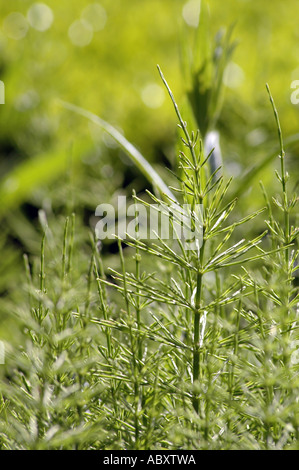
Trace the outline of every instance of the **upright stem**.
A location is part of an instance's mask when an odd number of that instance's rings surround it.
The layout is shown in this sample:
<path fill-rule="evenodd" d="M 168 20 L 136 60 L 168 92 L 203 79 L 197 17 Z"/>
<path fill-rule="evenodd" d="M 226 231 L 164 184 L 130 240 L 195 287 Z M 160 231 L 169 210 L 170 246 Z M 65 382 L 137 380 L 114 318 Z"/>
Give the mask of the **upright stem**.
<path fill-rule="evenodd" d="M 137 286 L 136 293 L 136 297 L 135 301 L 136 309 L 136 324 L 138 332 L 137 337 L 137 355 L 139 363 L 139 368 L 141 372 L 142 350 L 142 345 L 140 337 L 141 327 L 141 311 L 140 298 L 139 294 L 141 289 Z M 140 268 L 141 257 L 140 252 L 138 246 L 136 246 L 135 259 L 136 274 L 136 278 L 139 282 L 141 273 Z M 137 205 L 135 200 L 135 219 L 139 222 L 135 228 L 135 235 L 138 240 L 140 237 L 140 230 Z M 136 193 L 134 189 L 133 196 L 136 197 Z"/>
<path fill-rule="evenodd" d="M 45 245 L 46 231 L 45 231 L 42 238 L 41 248 L 40 267 L 40 272 L 39 276 L 40 282 L 40 298 L 38 310 L 38 315 L 39 321 L 42 321 L 43 315 L 43 306 L 42 297 L 45 291 L 45 267 L 44 269 L 45 263 Z"/>
<path fill-rule="evenodd" d="M 67 273 L 67 263 L 66 265 L 67 259 L 67 248 L 68 232 L 69 218 L 67 217 L 65 222 L 64 231 L 63 244 L 62 263 L 61 278 L 62 282 L 62 286 L 64 287 L 65 279 L 65 277 Z"/>
<path fill-rule="evenodd" d="M 285 154 L 281 127 L 278 113 L 272 96 L 268 84 L 266 86 L 275 117 L 277 127 L 280 146 L 281 175 L 280 180 L 282 185 L 283 199 L 284 220 L 285 230 L 285 243 L 287 246 L 290 242 L 290 218 L 288 202 L 287 183 L 288 175 L 286 171 L 285 164 Z M 289 270 L 289 251 L 287 248 L 285 251 L 285 257 L 287 270 Z"/>
<path fill-rule="evenodd" d="M 194 331 L 193 354 L 193 385 L 200 380 L 201 373 L 200 354 L 200 325 L 202 306 L 202 284 L 203 276 L 202 267 L 204 251 L 204 240 L 201 249 L 197 277 L 196 295 L 195 299 L 194 322 Z M 199 410 L 199 398 L 198 391 L 194 390 L 193 401 L 193 405 L 194 409 L 198 414 Z"/>
<path fill-rule="evenodd" d="M 132 354 L 132 364 L 134 395 L 134 423 L 135 431 L 134 435 L 135 439 L 135 450 L 138 450 L 140 445 L 140 425 L 139 421 L 140 415 L 140 384 L 139 369 L 138 358 L 139 350 L 138 348 L 139 334 L 137 342 L 134 335 L 133 328 L 134 324 L 132 320 L 131 310 L 129 296 L 127 286 L 125 263 L 123 252 L 120 239 L 118 239 L 118 243 L 121 265 L 122 266 L 123 278 L 124 293 L 128 317 L 129 317 L 129 330 L 131 346 Z"/>
<path fill-rule="evenodd" d="M 193 385 L 200 380 L 201 373 L 200 354 L 201 356 L 200 337 L 200 326 L 202 307 L 202 293 L 203 265 L 204 249 L 205 245 L 204 236 L 205 227 L 203 225 L 203 242 L 200 250 L 200 254 L 198 262 L 198 267 L 196 283 L 196 294 L 194 312 L 194 329 L 193 352 Z M 194 182 L 195 187 L 194 194 L 194 202 L 197 200 L 201 206 L 203 202 L 202 187 L 202 182 L 203 176 L 200 161 L 202 153 L 202 144 L 200 144 L 199 158 L 195 151 L 196 139 L 193 134 L 191 137 L 188 131 L 186 122 L 183 120 L 171 90 L 159 66 L 158 67 L 159 73 L 172 101 L 176 113 L 185 138 L 181 138 L 183 142 L 189 150 L 191 155 L 195 179 Z M 193 407 L 197 414 L 199 411 L 199 395 L 195 388 L 193 395 Z"/>
<path fill-rule="evenodd" d="M 184 143 L 190 150 L 194 166 L 197 162 L 197 158 L 193 142 L 191 138 L 187 129 L 187 124 L 183 119 L 180 113 L 179 109 L 172 92 L 159 66 L 157 66 L 159 73 L 164 84 L 167 90 L 172 102 L 179 121 L 180 122 L 180 126 L 184 133 L 186 141 L 185 139 Z"/>

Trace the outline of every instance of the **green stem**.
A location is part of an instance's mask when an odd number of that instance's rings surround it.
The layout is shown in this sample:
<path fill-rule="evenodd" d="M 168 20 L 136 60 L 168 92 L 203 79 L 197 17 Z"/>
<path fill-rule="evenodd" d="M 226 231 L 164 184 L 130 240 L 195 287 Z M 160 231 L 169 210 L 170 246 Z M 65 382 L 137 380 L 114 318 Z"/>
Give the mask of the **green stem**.
<path fill-rule="evenodd" d="M 180 113 L 179 109 L 172 92 L 159 66 L 157 66 L 159 73 L 164 84 L 167 90 L 172 102 L 179 121 L 181 129 L 183 130 L 185 137 L 186 141 L 185 142 L 187 146 L 190 150 L 194 166 L 197 167 L 197 158 L 195 150 L 195 144 L 192 140 L 187 129 L 187 124 L 183 119 Z"/>
<path fill-rule="evenodd" d="M 42 238 L 41 247 L 40 268 L 40 272 L 39 276 L 40 280 L 40 293 L 41 297 L 42 297 L 45 291 L 45 267 L 44 269 L 45 263 L 45 245 L 46 231 L 45 231 Z M 38 310 L 38 317 L 40 322 L 42 321 L 43 313 L 43 305 L 42 298 L 40 298 Z"/>
<path fill-rule="evenodd" d="M 139 370 L 141 373 L 142 350 L 142 346 L 140 338 L 141 326 L 141 312 L 140 293 L 140 289 L 137 285 L 135 302 L 136 308 L 136 323 L 138 332 L 137 341 L 137 355 L 139 363 Z M 140 282 L 140 276 L 141 272 L 140 268 L 141 260 L 140 249 L 136 246 L 135 258 L 136 278 Z M 136 202 L 135 198 L 135 218 L 138 222 L 138 224 L 135 229 L 136 231 L 136 238 L 139 239 L 139 230 L 140 230 L 138 215 L 138 211 Z M 133 197 L 136 198 L 136 193 L 134 189 L 133 193 Z"/>
<path fill-rule="evenodd" d="M 197 277 L 196 296 L 195 300 L 194 321 L 194 332 L 193 355 L 193 385 L 200 380 L 201 373 L 200 354 L 201 356 L 200 347 L 200 325 L 202 306 L 202 295 L 203 277 L 202 266 L 204 251 L 204 241 L 201 248 L 199 266 Z M 194 409 L 198 414 L 199 410 L 199 396 L 197 391 L 195 389 L 193 397 L 193 405 Z"/>
<path fill-rule="evenodd" d="M 64 287 L 66 272 L 67 272 L 66 268 L 67 254 L 67 246 L 68 232 L 69 218 L 67 217 L 65 222 L 64 231 L 63 243 L 62 262 L 62 268 L 61 272 L 62 286 Z"/>
<path fill-rule="evenodd" d="M 105 279 L 105 274 L 102 261 L 100 254 L 96 251 L 96 240 L 90 239 L 93 247 L 94 265 L 94 270 L 97 283 L 97 288 L 100 301 L 100 305 L 102 310 L 103 316 L 105 321 L 109 320 L 109 309 L 107 299 L 107 295 L 105 287 L 101 281 Z M 111 359 L 112 355 L 111 329 L 108 326 L 105 330 L 107 349 L 109 359 Z"/>
<path fill-rule="evenodd" d="M 265 84 L 267 89 L 274 114 L 277 127 L 280 147 L 281 176 L 280 178 L 282 186 L 283 198 L 283 202 L 285 233 L 285 243 L 287 246 L 290 242 L 290 226 L 289 207 L 288 202 L 287 183 L 288 175 L 286 171 L 285 164 L 285 153 L 282 133 L 280 121 L 277 109 L 270 91 L 269 84 Z M 289 272 L 289 249 L 285 249 L 285 255 L 286 267 Z"/>
<path fill-rule="evenodd" d="M 140 385 L 139 376 L 138 351 L 138 337 L 137 342 L 134 335 L 132 326 L 133 324 L 131 312 L 130 301 L 127 286 L 127 282 L 124 257 L 120 238 L 118 240 L 118 244 L 121 264 L 123 276 L 123 281 L 124 293 L 128 317 L 129 319 L 129 325 L 130 339 L 132 354 L 132 368 L 133 376 L 134 398 L 134 418 L 135 440 L 135 450 L 138 450 L 140 446 L 140 425 L 139 421 L 140 415 Z"/>

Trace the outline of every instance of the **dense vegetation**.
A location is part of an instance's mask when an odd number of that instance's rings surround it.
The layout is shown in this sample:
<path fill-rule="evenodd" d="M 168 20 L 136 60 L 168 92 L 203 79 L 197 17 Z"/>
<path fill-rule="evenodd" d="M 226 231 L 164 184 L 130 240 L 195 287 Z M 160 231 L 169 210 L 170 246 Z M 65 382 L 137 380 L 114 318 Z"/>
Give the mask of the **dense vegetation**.
<path fill-rule="evenodd" d="M 5 84 L 5 105 L 1 105 L 0 147 L 1 197 L 0 333 L 2 361 L 0 368 L 0 448 L 9 449 L 299 449 L 298 375 L 298 219 L 297 202 L 299 137 L 296 128 L 297 107 L 289 100 L 297 68 L 296 15 L 289 16 L 290 8 L 297 9 L 296 1 L 283 2 L 208 1 L 121 1 L 94 3 L 79 0 L 70 11 L 67 2 L 52 1 L 50 5 L 15 0 L 0 7 L 3 19 L 0 35 L 1 79 Z M 171 215 L 170 228 L 177 231 L 176 217 L 187 206 L 192 227 L 200 225 L 202 238 L 191 250 L 182 239 L 141 240 L 138 235 L 116 240 L 96 240 L 96 207 L 103 202 L 117 206 L 117 196 L 124 195 L 131 204 L 148 209 L 155 204 Z"/>

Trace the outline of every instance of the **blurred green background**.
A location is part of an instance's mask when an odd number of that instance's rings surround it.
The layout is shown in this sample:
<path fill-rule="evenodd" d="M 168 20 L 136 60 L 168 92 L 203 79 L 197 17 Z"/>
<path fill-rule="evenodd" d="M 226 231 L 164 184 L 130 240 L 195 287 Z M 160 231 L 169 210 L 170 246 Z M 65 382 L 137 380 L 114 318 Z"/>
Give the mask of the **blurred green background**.
<path fill-rule="evenodd" d="M 155 65 L 160 65 L 179 103 L 184 107 L 188 88 L 181 60 L 181 43 L 186 40 L 192 42 L 198 21 L 201 0 L 103 0 L 95 3 L 87 0 L 34 2 L 27 0 L 11 0 L 0 4 L 0 79 L 5 83 L 5 104 L 0 106 L 0 213 L 1 235 L 0 293 L 7 298 L 16 290 L 23 275 L 22 253 L 37 254 L 40 246 L 38 211 L 42 208 L 48 217 L 66 216 L 75 211 L 82 226 L 89 227 L 97 204 L 113 200 L 119 192 L 143 191 L 149 185 L 110 138 L 84 119 L 62 108 L 57 99 L 68 101 L 90 110 L 115 126 L 150 160 L 164 178 L 169 178 L 164 167 L 175 165 L 176 117 Z M 298 1 L 264 0 L 210 0 L 211 38 L 233 25 L 233 38 L 238 44 L 224 75 L 225 101 L 218 124 L 226 176 L 235 175 L 233 190 L 237 192 L 248 170 L 264 163 L 263 169 L 249 182 L 246 197 L 239 201 L 244 212 L 263 205 L 261 192 L 257 189 L 259 179 L 273 189 L 273 168 L 277 163 L 271 156 L 278 152 L 277 132 L 265 85 L 268 81 L 279 111 L 284 136 L 293 144 L 288 147 L 289 170 L 292 177 L 290 186 L 294 189 L 298 181 L 298 107 L 291 103 L 291 82 L 299 78 L 299 56 Z"/>

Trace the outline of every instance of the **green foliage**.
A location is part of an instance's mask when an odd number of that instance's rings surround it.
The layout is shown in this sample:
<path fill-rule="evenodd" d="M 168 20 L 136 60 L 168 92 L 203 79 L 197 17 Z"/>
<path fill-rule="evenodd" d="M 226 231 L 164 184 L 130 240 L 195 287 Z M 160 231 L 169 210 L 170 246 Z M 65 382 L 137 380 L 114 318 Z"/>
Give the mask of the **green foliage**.
<path fill-rule="evenodd" d="M 298 448 L 298 361 L 294 359 L 298 340 L 298 290 L 293 284 L 298 248 L 297 244 L 298 229 L 291 223 L 296 197 L 289 200 L 283 143 L 278 115 L 271 95 L 280 141 L 281 172 L 277 176 L 282 188 L 281 201 L 274 199 L 283 215 L 282 222 L 275 215 L 265 191 L 269 234 L 265 230 L 257 236 L 238 239 L 237 231 L 251 223 L 260 211 L 235 221 L 232 215 L 237 201 L 225 201 L 229 185 L 221 176 L 214 183 L 207 170 L 209 156 L 204 155 L 202 143 L 194 133 L 190 134 L 164 76 L 160 73 L 176 110 L 186 150 L 179 155 L 180 166 L 188 171 L 189 180 L 178 179 L 179 202 L 175 202 L 174 213 L 193 196 L 193 209 L 198 203 L 202 206 L 201 220 L 203 231 L 202 245 L 188 250 L 180 239 L 166 242 L 158 237 L 157 243 L 145 243 L 137 237 L 126 240 L 126 249 L 119 238 L 120 272 L 111 269 L 108 278 L 97 245 L 93 238 L 77 241 L 75 235 L 75 217 L 67 218 L 59 233 L 63 243 L 59 253 L 55 237 L 41 213 L 44 229 L 38 267 L 32 268 L 26 256 L 27 298 L 15 311 L 22 336 L 21 346 L 10 347 L 1 386 L 1 449 L 277 449 Z M 148 270 L 147 257 L 157 257 L 155 272 Z M 128 271 L 125 253 L 128 249 L 133 259 L 132 271 Z M 150 194 L 153 201 L 167 207 L 166 203 Z M 194 225 L 201 221 L 191 211 Z M 122 295 L 116 302 L 114 291 Z M 143 200 L 134 196 L 139 204 Z"/>
<path fill-rule="evenodd" d="M 269 46 L 254 52 L 251 44 L 263 44 L 272 27 L 280 34 L 279 51 L 286 50 L 283 19 L 287 8 L 280 2 L 202 1 L 198 28 L 186 2 L 103 1 L 109 27 L 94 33 L 92 42 L 82 49 L 70 41 L 69 28 L 84 13 L 87 3 L 80 0 L 66 16 L 64 3 L 53 1 L 54 27 L 42 33 L 32 27 L 21 41 L 0 35 L 0 48 L 7 40 L 7 55 L 3 56 L 8 103 L 19 89 L 23 98 L 15 101 L 16 112 L 10 114 L 7 106 L 2 109 L 5 123 L 0 132 L 0 146 L 5 157 L 13 146 L 12 162 L 4 157 L 0 163 L 3 175 L 0 185 L 2 231 L 0 236 L 1 346 L 5 345 L 5 361 L 0 366 L 0 449 L 124 449 L 232 449 L 299 449 L 298 378 L 298 256 L 298 220 L 295 164 L 298 137 L 289 119 L 294 110 L 285 105 L 281 92 L 282 77 L 275 77 L 278 61 L 288 79 L 295 65 L 294 58 L 268 54 Z M 138 235 L 99 243 L 93 236 L 95 207 L 101 202 L 113 203 L 119 194 L 133 195 L 137 216 L 139 203 L 149 210 L 154 204 L 170 216 L 170 232 L 177 233 L 182 215 L 189 218 L 191 228 L 201 227 L 202 240 L 190 248 L 188 241 L 175 236 L 171 239 L 142 240 Z M 178 119 L 179 139 L 176 143 L 175 126 L 166 107 L 156 108 L 154 120 L 143 98 L 146 85 L 163 86 Z M 182 15 L 185 22 L 181 45 L 183 79 L 177 74 L 174 18 Z M 221 137 L 223 164 L 221 171 L 211 164 L 219 148 L 207 150 L 207 137 L 215 129 Z M 270 87 L 263 88 L 265 70 L 256 69 L 256 55 L 269 66 L 266 76 L 273 76 L 273 94 L 280 100 L 284 136 Z M 238 4 L 239 22 L 225 33 L 219 32 L 220 20 L 233 25 L 232 6 Z M 228 70 L 243 71 L 247 79 L 238 85 L 227 79 Z M 174 92 L 158 66 L 161 82 L 152 72 L 157 62 L 162 64 Z M 257 146 L 255 137 L 245 138 L 256 129 L 265 141 Z M 30 5 L 15 0 L 16 10 L 26 13 Z M 230 167 L 238 162 L 240 177 L 231 178 Z M 242 44 L 234 50 L 233 31 L 242 38 Z M 6 19 L 12 8 L 7 4 L 0 7 Z M 161 156 L 167 160 L 169 175 L 162 170 Z M 30 62 L 35 64 L 28 77 L 24 71 Z M 30 85 L 40 95 L 39 105 L 34 97 Z M 173 96 L 180 96 L 182 111 Z M 255 31 L 258 18 L 264 26 Z M 56 105 L 62 97 L 65 109 Z M 53 54 L 61 46 L 61 56 Z"/>
<path fill-rule="evenodd" d="M 200 28 L 196 30 L 196 0 L 187 8 L 190 2 L 147 0 L 115 1 L 103 0 L 100 5 L 106 13 L 100 22 L 102 29 L 93 32 L 90 42 L 79 46 L 70 33 L 72 25 L 87 15 L 86 10 L 92 2 L 78 0 L 71 10 L 65 1 L 52 0 L 50 6 L 54 19 L 48 29 L 42 31 L 31 26 L 28 20 L 28 12 L 32 5 L 31 1 L 13 0 L 0 5 L 3 22 L 0 37 L 0 79 L 5 82 L 6 106 L 1 106 L 0 147 L 1 197 L 16 200 L 18 205 L 27 202 L 36 204 L 34 194 L 37 190 L 42 198 L 48 195 L 53 183 L 65 175 L 65 169 L 55 155 L 76 145 L 77 141 L 73 131 L 75 125 L 78 137 L 90 139 L 90 149 L 94 146 L 89 131 L 83 121 L 62 113 L 55 104 L 57 98 L 74 103 L 121 127 L 127 137 L 149 161 L 154 161 L 162 172 L 161 155 L 171 163 L 174 159 L 174 131 L 173 117 L 167 105 L 163 105 L 163 93 L 154 69 L 157 63 L 162 64 L 177 97 L 189 92 L 198 122 L 194 127 L 205 133 L 207 126 L 214 126 L 216 117 L 224 153 L 227 157 L 227 173 L 238 170 L 240 177 L 252 167 L 254 172 L 260 167 L 259 177 L 246 179 L 252 202 L 257 208 L 257 181 L 262 175 L 267 188 L 267 172 L 274 159 L 265 158 L 266 148 L 257 144 L 268 142 L 267 154 L 275 156 L 276 148 L 272 129 L 268 124 L 267 102 L 264 95 L 263 84 L 271 78 L 271 87 L 277 99 L 287 136 L 296 133 L 297 109 L 290 102 L 290 80 L 296 77 L 298 50 L 296 13 L 298 6 L 296 0 L 290 0 L 287 6 L 276 0 L 271 5 L 265 0 L 258 2 L 245 2 L 241 0 L 202 2 Z M 48 177 L 39 182 L 38 178 L 32 179 L 30 188 L 25 189 L 26 172 L 31 165 L 34 175 L 38 159 L 43 163 L 42 173 Z M 233 32 L 239 43 L 227 67 L 223 68 L 225 56 L 230 56 L 229 32 L 231 25 L 235 25 Z M 19 174 L 23 191 L 15 185 L 5 185 L 10 173 L 20 162 Z M 19 30 L 7 25 L 10 13 L 22 15 L 25 26 Z M 226 103 L 219 117 L 221 76 L 225 76 Z M 177 60 L 178 30 L 182 31 L 180 38 L 184 74 L 180 74 Z M 298 138 L 291 148 L 290 157 L 293 171 L 297 173 L 296 154 L 298 143 Z M 154 109 L 149 106 L 155 102 L 152 89 L 162 97 Z M 82 160 L 76 159 L 80 172 L 85 170 Z M 213 87 L 204 83 L 210 77 L 216 80 Z M 46 152 L 53 156 L 52 160 L 42 158 Z M 2 203 L 1 212 L 7 213 L 6 203 Z M 222 31 L 223 24 L 227 26 L 228 34 Z M 239 188 L 232 188 L 240 196 Z M 49 164 L 52 171 L 46 172 Z M 28 165 L 22 165 L 28 158 Z M 147 92 L 149 97 L 144 101 Z"/>

